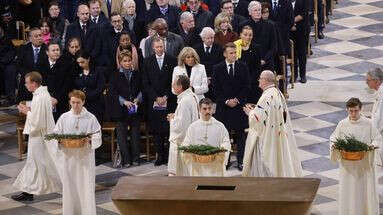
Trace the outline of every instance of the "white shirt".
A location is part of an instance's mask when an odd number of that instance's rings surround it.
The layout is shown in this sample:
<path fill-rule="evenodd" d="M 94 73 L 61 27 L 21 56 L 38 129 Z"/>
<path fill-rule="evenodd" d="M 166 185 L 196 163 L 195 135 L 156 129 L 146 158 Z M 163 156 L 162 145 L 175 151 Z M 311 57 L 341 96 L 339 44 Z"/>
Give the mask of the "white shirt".
<path fill-rule="evenodd" d="M 98 23 L 99 16 L 94 17 L 92 16 L 91 15 L 91 20 L 95 22 L 96 23 Z"/>
<path fill-rule="evenodd" d="M 212 44 L 211 46 L 207 46 L 204 42 L 203 44 L 204 46 L 204 50 L 206 53 L 206 48 L 209 47 L 209 53 L 211 53 L 212 49 Z"/>
<path fill-rule="evenodd" d="M 57 62 L 53 61 L 50 61 L 52 60 L 48 59 L 50 66 L 51 69 L 55 64 Z"/>
<path fill-rule="evenodd" d="M 230 65 L 232 65 L 233 70 L 233 74 L 234 76 L 235 66 L 235 62 L 231 63 L 230 63 L 226 61 L 227 69 L 229 75 L 230 73 Z"/>

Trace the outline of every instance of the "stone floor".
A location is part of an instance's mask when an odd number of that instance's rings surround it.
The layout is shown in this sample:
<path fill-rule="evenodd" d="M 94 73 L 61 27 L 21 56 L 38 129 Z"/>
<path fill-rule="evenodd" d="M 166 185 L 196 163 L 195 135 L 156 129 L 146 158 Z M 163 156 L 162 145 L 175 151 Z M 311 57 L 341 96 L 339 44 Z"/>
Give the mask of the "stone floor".
<path fill-rule="evenodd" d="M 364 80 L 366 72 L 371 68 L 382 67 L 383 63 L 383 0 L 340 0 L 330 21 L 325 30 L 326 39 L 313 43 L 313 54 L 308 61 L 308 84 L 297 83 L 294 89 L 290 89 L 289 105 L 305 177 L 313 177 L 322 179 L 312 210 L 312 214 L 332 215 L 337 213 L 338 177 L 338 165 L 330 162 L 328 138 L 335 128 L 337 122 L 346 117 L 345 102 L 349 97 L 359 97 L 364 103 L 363 111 L 366 115 L 371 110 L 372 94 L 367 88 Z M 25 160 L 21 161 L 17 160 L 17 148 L 15 132 L 15 124 L 7 121 L 8 116 L 17 114 L 14 109 L 1 109 L 0 114 L 0 214 L 5 215 L 57 214 L 61 214 L 61 195 L 57 193 L 39 196 L 32 202 L 17 202 L 10 199 L 11 195 L 18 192 L 11 185 L 24 164 Z M 166 175 L 166 166 L 154 167 L 152 163 L 145 163 L 138 167 L 119 169 L 115 169 L 108 163 L 96 168 L 96 187 L 97 214 L 118 214 L 110 198 L 110 194 L 118 178 L 128 175 L 141 176 Z M 228 173 L 231 176 L 241 175 L 235 168 L 231 168 Z"/>

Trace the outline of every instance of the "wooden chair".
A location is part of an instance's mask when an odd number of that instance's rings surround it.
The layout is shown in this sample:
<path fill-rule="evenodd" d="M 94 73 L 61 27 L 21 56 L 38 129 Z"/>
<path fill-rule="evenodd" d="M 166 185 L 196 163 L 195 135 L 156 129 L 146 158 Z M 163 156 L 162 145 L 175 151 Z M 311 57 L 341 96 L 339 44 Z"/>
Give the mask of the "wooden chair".
<path fill-rule="evenodd" d="M 115 144 L 115 135 L 116 123 L 112 122 L 104 122 L 102 126 L 102 132 L 109 133 L 110 137 L 110 141 L 106 141 L 111 145 L 111 159 L 113 159 L 114 154 L 116 145 Z"/>
<path fill-rule="evenodd" d="M 314 30 L 315 36 L 314 34 L 315 42 L 316 44 L 318 40 L 319 29 L 318 28 L 318 0 L 314 0 L 314 4 L 313 2 L 314 6 Z"/>
<path fill-rule="evenodd" d="M 24 126 L 24 122 L 22 121 L 18 121 L 16 124 L 17 139 L 18 145 L 18 152 L 20 162 L 22 159 L 22 157 L 25 152 L 26 145 L 25 140 L 25 135 L 23 134 Z"/>
<path fill-rule="evenodd" d="M 17 39 L 13 39 L 12 42 L 14 46 L 18 47 L 26 43 L 27 41 L 28 36 L 27 34 L 25 25 L 23 21 L 16 21 L 16 28 L 18 33 L 17 34 Z"/>
<path fill-rule="evenodd" d="M 149 133 L 148 129 L 145 122 L 141 122 L 140 130 L 141 134 L 141 139 L 145 138 L 145 148 L 146 160 L 149 162 L 151 159 L 150 153 L 150 149 L 151 141 L 150 140 L 152 137 Z"/>
<path fill-rule="evenodd" d="M 287 65 L 291 66 L 290 67 L 291 75 L 291 80 L 295 80 L 295 49 L 293 40 L 290 39 L 289 41 L 290 43 L 290 58 L 286 60 Z M 292 81 L 291 83 L 291 87 L 293 90 L 294 86 L 294 81 Z"/>

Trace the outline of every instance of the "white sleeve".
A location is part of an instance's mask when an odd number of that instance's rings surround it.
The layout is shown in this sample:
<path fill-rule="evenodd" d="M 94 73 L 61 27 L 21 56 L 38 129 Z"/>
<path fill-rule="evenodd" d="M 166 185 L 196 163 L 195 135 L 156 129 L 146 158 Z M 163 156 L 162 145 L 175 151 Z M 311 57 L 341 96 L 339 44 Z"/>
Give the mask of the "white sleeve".
<path fill-rule="evenodd" d="M 202 81 L 200 85 L 193 85 L 194 91 L 195 94 L 200 95 L 208 92 L 208 85 L 206 71 L 204 65 L 200 65 L 200 69 L 198 71 L 202 77 Z"/>

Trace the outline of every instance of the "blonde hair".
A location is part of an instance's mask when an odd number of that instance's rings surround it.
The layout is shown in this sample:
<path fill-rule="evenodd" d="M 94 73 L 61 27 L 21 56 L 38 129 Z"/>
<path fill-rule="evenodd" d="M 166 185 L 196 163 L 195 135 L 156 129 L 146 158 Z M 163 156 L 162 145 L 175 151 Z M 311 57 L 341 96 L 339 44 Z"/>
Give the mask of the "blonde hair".
<path fill-rule="evenodd" d="M 120 52 L 118 56 L 118 60 L 120 64 L 122 60 L 126 57 L 130 58 L 131 61 L 132 59 L 132 53 L 128 50 L 125 49 L 121 51 Z"/>
<path fill-rule="evenodd" d="M 178 66 L 184 66 L 185 64 L 184 62 L 186 57 L 191 55 L 194 58 L 195 64 L 199 64 L 200 63 L 200 59 L 196 51 L 191 47 L 184 47 L 181 51 L 178 56 Z"/>
<path fill-rule="evenodd" d="M 225 13 L 221 12 L 222 13 L 219 13 L 216 17 L 214 21 L 214 27 L 216 32 L 220 32 L 222 29 L 220 27 L 221 23 L 222 23 L 227 21 L 229 26 L 229 29 L 232 30 L 232 27 L 230 23 L 231 21 L 229 16 Z"/>

